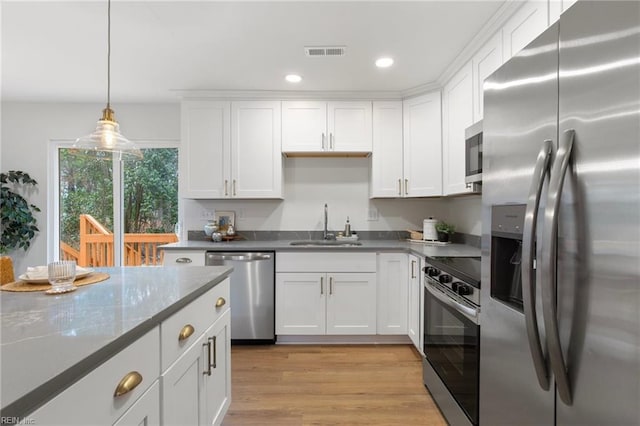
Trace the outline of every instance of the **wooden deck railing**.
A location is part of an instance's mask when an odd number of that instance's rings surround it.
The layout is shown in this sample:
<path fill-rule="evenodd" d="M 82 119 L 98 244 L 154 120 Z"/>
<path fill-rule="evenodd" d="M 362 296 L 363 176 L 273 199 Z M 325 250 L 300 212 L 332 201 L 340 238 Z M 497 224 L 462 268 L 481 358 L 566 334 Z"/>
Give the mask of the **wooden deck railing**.
<path fill-rule="evenodd" d="M 102 267 L 114 265 L 113 234 L 94 218 L 90 215 L 84 213 L 80 218 L 80 250 L 75 249 L 64 242 L 60 242 L 61 260 L 75 260 L 79 266 L 88 267 Z M 174 233 L 150 234 L 142 234 L 126 233 L 124 237 L 124 247 L 123 254 L 124 266 L 149 266 L 162 264 L 163 251 L 156 249 L 160 245 L 179 241 Z"/>

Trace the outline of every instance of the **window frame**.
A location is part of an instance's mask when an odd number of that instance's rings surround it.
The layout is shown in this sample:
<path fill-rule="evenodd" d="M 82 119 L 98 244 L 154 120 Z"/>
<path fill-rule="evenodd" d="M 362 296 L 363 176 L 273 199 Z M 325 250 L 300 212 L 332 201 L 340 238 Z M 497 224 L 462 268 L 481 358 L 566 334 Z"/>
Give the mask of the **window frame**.
<path fill-rule="evenodd" d="M 59 190 L 60 186 L 59 173 L 60 149 L 68 149 L 72 147 L 75 140 L 63 139 L 51 139 L 48 145 L 47 182 L 47 262 L 55 261 L 60 259 L 60 203 Z M 117 160 L 113 164 L 113 173 L 114 179 L 113 186 L 114 230 L 114 266 L 122 266 L 123 222 L 122 224 L 124 210 L 123 195 L 123 175 L 122 162 Z M 152 140 L 134 140 L 140 149 L 165 148 L 173 148 L 178 149 L 178 168 L 182 153 L 180 141 L 175 139 L 156 139 Z M 178 221 L 182 216 L 182 204 L 179 189 L 178 192 Z"/>

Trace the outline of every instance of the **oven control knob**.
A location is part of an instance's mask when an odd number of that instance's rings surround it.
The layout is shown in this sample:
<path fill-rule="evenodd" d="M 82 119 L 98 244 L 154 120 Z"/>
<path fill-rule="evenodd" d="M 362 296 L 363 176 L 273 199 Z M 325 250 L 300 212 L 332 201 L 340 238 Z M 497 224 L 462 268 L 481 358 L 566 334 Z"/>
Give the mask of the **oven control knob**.
<path fill-rule="evenodd" d="M 459 295 L 464 295 L 462 296 L 470 295 L 473 293 L 473 289 L 470 286 L 462 284 L 460 284 L 457 286 L 457 290 L 456 290 Z"/>
<path fill-rule="evenodd" d="M 458 290 L 459 285 L 461 285 L 461 283 L 459 282 L 452 282 L 451 285 L 451 289 L 455 292 L 459 291 Z"/>
<path fill-rule="evenodd" d="M 452 278 L 450 275 L 444 274 L 439 277 L 439 282 L 444 284 L 452 282 Z"/>
<path fill-rule="evenodd" d="M 432 277 L 435 276 L 439 275 L 440 271 L 437 269 L 433 267 L 429 266 L 430 267 L 425 267 L 425 271 L 427 275 Z"/>

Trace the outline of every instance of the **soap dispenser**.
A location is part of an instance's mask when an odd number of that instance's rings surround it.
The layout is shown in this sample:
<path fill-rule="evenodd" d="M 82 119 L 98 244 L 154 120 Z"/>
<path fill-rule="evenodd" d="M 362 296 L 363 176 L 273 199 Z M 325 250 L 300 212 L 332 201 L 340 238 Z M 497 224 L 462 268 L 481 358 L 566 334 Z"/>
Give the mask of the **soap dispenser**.
<path fill-rule="evenodd" d="M 346 237 L 350 237 L 351 235 L 351 226 L 349 221 L 349 217 L 347 215 L 347 219 L 345 224 L 344 235 Z"/>

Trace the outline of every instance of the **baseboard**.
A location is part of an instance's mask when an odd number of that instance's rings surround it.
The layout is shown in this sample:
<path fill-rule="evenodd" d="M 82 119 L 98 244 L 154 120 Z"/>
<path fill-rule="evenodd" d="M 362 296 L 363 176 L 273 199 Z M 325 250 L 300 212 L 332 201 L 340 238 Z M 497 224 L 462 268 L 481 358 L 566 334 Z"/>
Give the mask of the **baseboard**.
<path fill-rule="evenodd" d="M 412 344 L 410 338 L 405 335 L 278 335 L 276 344 Z"/>

